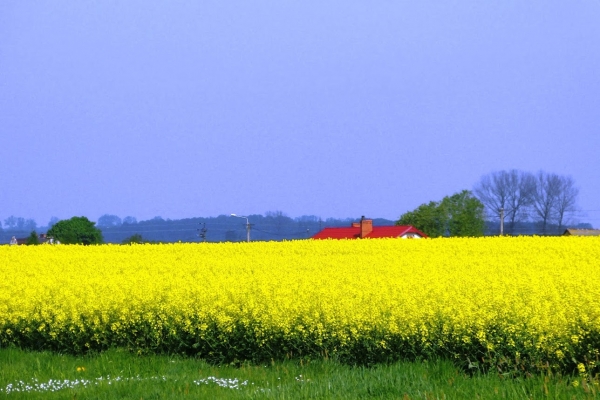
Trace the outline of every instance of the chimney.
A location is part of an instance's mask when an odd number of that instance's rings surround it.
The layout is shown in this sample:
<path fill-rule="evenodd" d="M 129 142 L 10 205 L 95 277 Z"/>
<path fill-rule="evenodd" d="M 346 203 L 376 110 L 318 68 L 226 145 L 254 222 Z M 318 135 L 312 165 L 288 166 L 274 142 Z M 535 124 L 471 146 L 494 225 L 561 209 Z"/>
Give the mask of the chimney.
<path fill-rule="evenodd" d="M 370 233 L 372 232 L 373 228 L 372 221 L 371 219 L 367 219 L 366 220 L 364 216 L 362 216 L 360 222 L 360 236 L 361 238 L 365 237 Z"/>

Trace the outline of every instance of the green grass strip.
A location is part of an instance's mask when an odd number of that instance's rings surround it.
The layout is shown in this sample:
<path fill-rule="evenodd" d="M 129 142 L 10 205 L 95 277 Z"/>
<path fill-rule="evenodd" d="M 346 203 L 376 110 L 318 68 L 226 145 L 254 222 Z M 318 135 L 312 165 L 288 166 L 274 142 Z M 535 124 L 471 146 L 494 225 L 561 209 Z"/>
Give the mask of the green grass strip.
<path fill-rule="evenodd" d="M 140 356 L 118 349 L 87 356 L 74 356 L 9 348 L 0 350 L 0 398 L 17 399 L 112 399 L 213 398 L 240 399 L 359 399 L 366 398 L 393 399 L 483 399 L 491 398 L 514 399 L 568 398 L 591 399 L 600 396 L 599 377 L 538 375 L 527 377 L 508 378 L 493 374 L 475 374 L 470 376 L 458 369 L 450 361 L 403 362 L 373 367 L 352 367 L 329 360 L 274 362 L 265 365 L 217 366 L 192 358 L 150 355 Z"/>

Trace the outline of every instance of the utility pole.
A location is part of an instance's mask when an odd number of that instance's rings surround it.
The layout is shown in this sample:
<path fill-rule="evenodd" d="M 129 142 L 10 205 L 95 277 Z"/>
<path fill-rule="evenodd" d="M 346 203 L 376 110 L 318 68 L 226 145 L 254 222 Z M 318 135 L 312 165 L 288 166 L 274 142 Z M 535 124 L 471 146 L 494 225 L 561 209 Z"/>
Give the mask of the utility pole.
<path fill-rule="evenodd" d="M 500 235 L 503 236 L 504 224 L 504 208 L 500 208 Z"/>
<path fill-rule="evenodd" d="M 249 222 L 248 218 L 246 218 L 246 222 L 247 238 L 247 242 L 250 242 L 250 232 L 251 226 Z"/>
<path fill-rule="evenodd" d="M 239 216 L 235 214 L 231 214 L 231 216 L 241 218 L 245 218 L 246 220 L 247 241 L 248 242 L 250 242 L 250 233 L 251 225 L 249 222 L 249 221 L 248 217 L 244 216 Z"/>
<path fill-rule="evenodd" d="M 206 236 L 207 230 L 204 222 L 203 225 L 202 229 L 198 229 L 199 235 L 203 242 L 206 242 Z"/>

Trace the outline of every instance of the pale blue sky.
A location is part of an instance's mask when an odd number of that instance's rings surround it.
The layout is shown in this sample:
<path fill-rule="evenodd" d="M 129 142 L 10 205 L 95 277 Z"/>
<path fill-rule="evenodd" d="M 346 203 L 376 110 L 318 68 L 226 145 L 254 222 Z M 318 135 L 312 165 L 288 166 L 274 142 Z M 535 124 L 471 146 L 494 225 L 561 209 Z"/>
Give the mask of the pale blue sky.
<path fill-rule="evenodd" d="M 421 204 L 472 187 L 483 175 L 501 169 L 541 170 L 572 176 L 580 188 L 581 219 L 600 227 L 600 186 L 598 182 L 600 136 L 600 2 L 508 1 L 288 1 L 25 1 L 0 1 L 0 154 L 3 168 L 0 178 L 0 221 L 11 215 L 33 218 L 42 226 L 53 216 L 61 218 L 83 215 L 93 220 L 106 213 L 148 219 L 263 213 L 280 209 L 292 217 L 307 214 L 329 217 L 380 217 L 394 219 Z"/>

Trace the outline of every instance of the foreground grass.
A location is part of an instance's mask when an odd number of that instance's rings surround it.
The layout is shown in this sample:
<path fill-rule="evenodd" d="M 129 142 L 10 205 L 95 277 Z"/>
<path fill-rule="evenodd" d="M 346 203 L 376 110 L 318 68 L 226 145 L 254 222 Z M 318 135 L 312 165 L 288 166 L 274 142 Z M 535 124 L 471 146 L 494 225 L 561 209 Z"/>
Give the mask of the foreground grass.
<path fill-rule="evenodd" d="M 580 377 L 540 376 L 525 378 L 504 378 L 494 375 L 477 375 L 469 377 L 446 361 L 399 363 L 372 368 L 352 367 L 325 360 L 303 363 L 291 361 L 264 365 L 246 365 L 239 367 L 213 366 L 196 359 L 164 356 L 137 356 L 124 351 L 112 350 L 98 355 L 75 357 L 44 352 L 40 353 L 9 348 L 0 350 L 0 398 L 23 399 L 78 399 L 87 398 L 158 399 L 175 397 L 244 399 L 323 398 L 473 399 L 480 398 L 534 399 L 543 398 L 594 398 L 600 395 L 598 380 L 585 380 Z"/>

